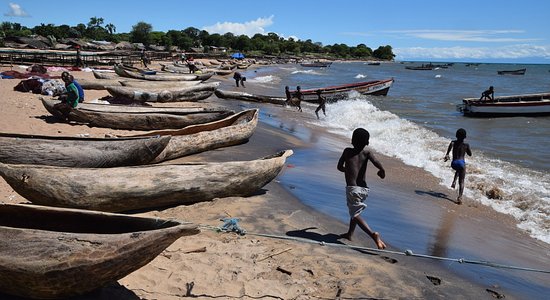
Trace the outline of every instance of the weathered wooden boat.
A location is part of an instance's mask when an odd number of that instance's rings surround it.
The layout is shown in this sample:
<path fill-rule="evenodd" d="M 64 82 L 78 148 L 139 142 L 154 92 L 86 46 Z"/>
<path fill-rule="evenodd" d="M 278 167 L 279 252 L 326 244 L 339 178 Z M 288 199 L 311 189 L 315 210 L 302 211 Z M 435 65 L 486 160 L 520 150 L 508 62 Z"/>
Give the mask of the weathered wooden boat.
<path fill-rule="evenodd" d="M 213 73 L 195 74 L 190 74 L 186 75 L 182 74 L 173 74 L 151 75 L 143 74 L 124 69 L 117 65 L 115 65 L 114 68 L 115 72 L 120 76 L 124 77 L 144 80 L 159 81 L 182 81 L 195 80 L 199 80 L 203 81 L 208 79 L 213 76 Z"/>
<path fill-rule="evenodd" d="M 68 120 L 72 121 L 89 125 L 87 126 L 129 130 L 144 130 L 177 129 L 191 125 L 200 124 L 222 119 L 234 113 L 233 111 L 201 111 L 184 114 L 156 113 L 130 112 L 110 112 L 96 111 L 80 109 L 78 107 L 71 110 L 68 115 Z M 51 101 L 43 101 L 42 102 L 46 109 L 53 115 L 63 119 L 62 113 L 55 108 Z"/>
<path fill-rule="evenodd" d="M 99 168 L 73 168 L 46 166 L 0 164 L 0 174 L 17 193 L 36 204 L 60 207 L 68 207 L 111 212 L 145 209 L 205 201 L 209 201 L 215 198 L 238 196 L 248 196 L 256 192 L 276 177 L 283 168 L 287 157 L 292 154 L 292 150 L 287 150 L 258 160 L 215 163 L 164 164 L 133 167 Z"/>
<path fill-rule="evenodd" d="M 114 73 L 110 72 L 99 72 L 95 70 L 92 70 L 93 74 L 96 79 L 121 79 L 121 77 Z"/>
<path fill-rule="evenodd" d="M 382 63 L 379 62 L 369 62 L 368 65 L 378 66 Z"/>
<path fill-rule="evenodd" d="M 495 117 L 518 116 L 545 116 L 550 115 L 550 93 L 539 93 L 537 94 L 531 94 L 515 95 L 495 97 L 493 101 L 480 101 L 479 98 L 464 98 L 462 104 L 457 106 L 457 109 L 462 112 L 465 116 L 480 117 Z"/>
<path fill-rule="evenodd" d="M 526 71 L 526 68 L 522 68 L 524 69 L 512 70 L 508 70 L 498 71 L 496 72 L 500 75 L 524 75 Z"/>
<path fill-rule="evenodd" d="M 119 280 L 150 262 L 180 237 L 194 235 L 200 232 L 195 225 L 182 223 L 175 221 L 73 209 L 47 207 L 35 205 L 0 204 L 0 292 L 22 297 L 43 299 L 62 298 L 84 294 Z"/>
<path fill-rule="evenodd" d="M 379 80 L 332 86 L 319 88 L 302 90 L 303 100 L 309 102 L 318 103 L 317 90 L 321 90 L 321 95 L 327 99 L 330 102 L 346 99 L 350 91 L 355 91 L 364 95 L 379 95 L 386 96 L 394 81 L 394 78 Z M 293 93 L 296 91 L 290 91 Z"/>
<path fill-rule="evenodd" d="M 120 86 L 121 84 L 119 79 L 106 79 L 94 80 L 82 79 L 78 79 L 78 83 L 82 86 L 83 89 L 90 90 L 105 90 L 107 85 L 108 86 Z"/>
<path fill-rule="evenodd" d="M 231 99 L 247 101 L 256 102 L 269 103 L 283 105 L 285 104 L 286 98 L 273 96 L 257 95 L 243 92 L 231 91 L 227 91 L 216 89 L 215 94 L 218 98 L 225 99 Z"/>
<path fill-rule="evenodd" d="M 151 81 L 139 80 L 135 80 L 129 81 L 123 80 L 119 82 L 123 86 L 142 88 L 158 88 L 181 87 L 187 87 L 201 84 L 202 81 L 197 80 L 195 81 Z"/>
<path fill-rule="evenodd" d="M 170 141 L 161 153 L 149 163 L 156 163 L 210 150 L 246 143 L 254 132 L 258 122 L 258 109 L 242 111 L 224 119 L 204 124 L 192 125 L 182 129 L 155 131 L 129 136 L 132 137 L 142 137 L 159 135 L 163 136 L 167 135 L 171 137 Z"/>
<path fill-rule="evenodd" d="M 332 63 L 333 62 L 307 62 L 305 63 L 301 63 L 299 64 L 303 67 L 330 67 Z"/>
<path fill-rule="evenodd" d="M 434 68 L 434 66 L 430 65 L 424 65 L 420 66 L 406 66 L 405 69 L 412 70 L 433 70 Z"/>
<path fill-rule="evenodd" d="M 114 96 L 119 96 L 141 102 L 167 102 L 190 101 L 196 101 L 203 100 L 211 96 L 216 88 L 220 84 L 217 82 L 195 85 L 184 87 L 150 88 L 141 88 L 122 86 L 108 86 L 107 91 Z"/>
<path fill-rule="evenodd" d="M 0 162 L 12 164 L 25 164 L 73 167 L 108 167 L 140 165 L 152 162 L 167 146 L 171 138 L 170 136 L 159 136 L 148 138 L 85 138 L 31 135 L 0 133 Z"/>

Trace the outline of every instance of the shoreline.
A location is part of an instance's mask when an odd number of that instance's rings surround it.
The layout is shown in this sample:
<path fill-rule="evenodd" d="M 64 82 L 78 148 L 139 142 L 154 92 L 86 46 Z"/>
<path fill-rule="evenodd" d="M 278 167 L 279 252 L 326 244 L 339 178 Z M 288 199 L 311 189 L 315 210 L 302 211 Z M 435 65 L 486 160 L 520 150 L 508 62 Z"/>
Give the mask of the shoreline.
<path fill-rule="evenodd" d="M 185 296 L 189 292 L 184 283 L 194 282 L 195 288 L 190 294 L 204 298 L 215 295 L 227 297 L 273 295 L 284 299 L 297 297 L 303 299 L 322 297 L 335 297 L 339 292 L 342 297 L 419 298 L 436 298 L 493 299 L 487 288 L 511 298 L 521 298 L 522 294 L 463 278 L 448 266 L 404 256 L 372 255 L 346 250 L 334 250 L 328 247 L 276 240 L 250 235 L 242 237 L 232 234 L 219 234 L 205 230 L 189 243 L 180 239 L 150 264 L 120 280 L 121 286 L 117 288 L 107 287 L 98 292 L 105 297 L 122 294 L 130 294 L 124 299 L 147 298 L 159 298 L 174 299 Z M 278 115 L 296 113 L 290 109 L 253 103 L 217 99 L 214 95 L 205 102 L 229 107 L 236 110 L 248 106 L 261 107 L 260 123 L 248 144 L 214 150 L 180 159 L 173 162 L 242 160 L 255 159 L 289 146 L 296 151 L 287 162 L 288 167 L 277 177 L 276 181 L 269 184 L 257 195 L 245 198 L 233 197 L 151 211 L 143 214 L 150 216 L 180 219 L 213 226 L 221 225 L 219 219 L 229 215 L 241 218 L 241 224 L 246 231 L 304 237 L 316 241 L 335 241 L 334 234 L 346 230 L 347 224 L 335 217 L 312 209 L 295 195 L 301 184 L 291 187 L 285 178 L 306 161 L 296 157 L 326 150 L 330 147 L 314 149 L 316 144 L 307 139 L 297 123 L 293 132 L 285 127 L 284 116 Z M 99 137 L 114 130 L 59 123 L 47 124 L 37 116 L 46 114 L 36 95 L 5 91 L 8 96 L 16 97 L 8 102 L 0 124 L 4 130 L 22 133 L 40 133 L 54 135 L 72 135 L 88 133 Z M 434 186 L 434 182 L 406 182 L 407 177 L 419 180 L 425 177 L 409 177 L 418 171 L 384 156 L 385 167 L 403 174 L 400 180 L 372 183 L 377 199 L 385 193 L 414 194 L 422 201 L 440 204 L 448 211 L 456 208 L 448 201 L 434 200 L 429 188 Z M 23 201 L 2 179 L 0 194 L 10 202 Z M 352 245 L 373 246 L 372 242 L 358 231 Z M 206 253 L 186 253 L 181 250 L 192 249 L 202 245 L 207 245 Z M 221 80 L 224 89 L 233 85 L 232 78 L 216 76 L 215 80 Z M 274 256 L 259 263 L 258 259 L 289 248 L 289 252 Z M 459 218 L 468 217 L 476 211 L 476 206 L 460 213 Z M 105 95 L 106 91 L 87 91 L 87 101 L 95 95 Z M 436 286 L 427 276 L 441 279 L 442 283 Z M 523 235 L 512 229 L 515 238 L 526 239 Z M 24 122 L 15 122 L 26 114 L 31 116 Z M 277 267 L 291 271 L 291 275 L 278 271 Z M 254 92 L 253 84 L 247 83 L 247 91 Z M 374 202 L 366 211 L 379 209 Z M 332 159 L 328 164 L 333 173 L 334 165 Z M 473 218 L 477 220 L 488 216 L 481 214 Z M 416 195 L 415 190 L 429 191 Z M 419 189 L 418 184 L 423 184 L 427 188 Z M 385 238 L 386 243 L 392 244 L 391 239 Z M 92 74 L 77 74 L 85 77 Z M 383 237 L 387 230 L 382 228 Z M 369 179 L 375 178 L 369 172 Z M 409 196 L 401 196 L 405 201 Z M 20 80 L 11 80 L 15 84 Z"/>

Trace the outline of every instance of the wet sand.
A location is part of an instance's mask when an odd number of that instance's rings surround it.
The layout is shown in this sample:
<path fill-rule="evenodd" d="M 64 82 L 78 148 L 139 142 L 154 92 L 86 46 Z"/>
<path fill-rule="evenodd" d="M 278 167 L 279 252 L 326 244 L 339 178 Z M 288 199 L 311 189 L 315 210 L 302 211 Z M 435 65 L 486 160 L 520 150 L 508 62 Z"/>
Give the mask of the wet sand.
<path fill-rule="evenodd" d="M 234 108 L 261 107 L 260 125 L 247 144 L 211 151 L 181 159 L 176 161 L 219 161 L 255 159 L 283 149 L 293 149 L 295 153 L 287 162 L 288 166 L 278 178 L 252 197 L 234 197 L 144 212 L 143 215 L 177 219 L 212 226 L 221 226 L 220 219 L 229 216 L 241 218 L 240 225 L 250 233 L 244 236 L 205 230 L 201 234 L 177 241 L 152 262 L 113 285 L 79 298 L 84 299 L 139 299 L 177 299 L 188 295 L 203 299 L 219 297 L 302 299 L 319 298 L 364 298 L 493 299 L 494 293 L 505 295 L 509 299 L 525 299 L 548 292 L 548 275 L 517 274 L 528 284 L 525 289 L 515 288 L 523 283 L 519 279 L 512 282 L 500 282 L 498 273 L 492 274 L 482 267 L 478 279 L 460 270 L 471 267 L 455 263 L 443 263 L 395 254 L 382 254 L 253 235 L 259 233 L 302 238 L 318 242 L 351 244 L 364 247 L 374 247 L 373 243 L 357 230 L 353 243 L 339 240 L 336 235 L 347 230 L 346 220 L 335 219 L 330 211 L 316 211 L 306 193 L 320 184 L 323 197 L 332 197 L 330 187 L 334 187 L 334 197 L 341 197 L 341 175 L 335 169 L 335 163 L 345 142 L 325 132 L 311 132 L 304 123 L 290 124 L 283 116 L 297 113 L 289 108 L 216 99 L 215 95 L 204 102 L 214 105 L 222 104 Z M 549 265 L 549 248 L 517 230 L 512 219 L 485 208 L 466 205 L 458 206 L 448 200 L 453 191 L 440 187 L 436 180 L 420 170 L 404 165 L 392 158 L 382 157 L 388 176 L 384 181 L 372 181 L 373 192 L 366 217 L 377 226 L 392 251 L 411 249 L 416 253 L 430 253 L 436 255 L 453 255 L 449 245 L 459 244 L 464 249 L 478 253 L 495 252 L 500 255 L 523 259 L 525 264 L 542 268 Z M 20 80 L 1 80 L 0 87 L 3 95 L 0 128 L 5 132 L 57 135 L 82 135 L 101 136 L 111 132 L 122 133 L 128 132 L 59 123 L 47 123 L 47 114 L 36 95 L 15 92 L 11 89 Z M 0 184 L 0 202 L 26 203 L 1 179 Z M 107 91 L 86 91 L 87 100 L 107 95 Z M 222 88 L 232 88 L 233 79 L 218 77 L 210 80 L 222 80 Z M 92 73 L 74 72 L 76 78 L 92 78 Z M 315 168 L 327 178 L 326 182 L 315 178 Z M 403 225 L 422 223 L 426 225 L 420 230 Z M 304 117 L 314 117 L 311 108 L 305 108 Z M 254 92 L 254 86 L 247 82 L 247 92 Z M 416 242 L 410 245 L 402 236 Z M 205 247 L 206 251 L 194 251 Z M 496 253 L 487 256 L 494 259 Z M 341 208 L 341 202 L 334 205 Z"/>

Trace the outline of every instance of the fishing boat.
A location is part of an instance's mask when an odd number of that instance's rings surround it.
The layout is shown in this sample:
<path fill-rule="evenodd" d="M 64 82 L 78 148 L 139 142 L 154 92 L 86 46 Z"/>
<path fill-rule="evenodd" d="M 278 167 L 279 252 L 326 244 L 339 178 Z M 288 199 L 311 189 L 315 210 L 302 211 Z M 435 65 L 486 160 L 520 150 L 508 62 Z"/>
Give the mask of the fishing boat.
<path fill-rule="evenodd" d="M 65 207 L 114 212 L 156 208 L 211 200 L 215 198 L 248 196 L 256 192 L 275 178 L 283 168 L 287 157 L 293 154 L 291 149 L 264 158 L 248 161 L 234 161 L 215 163 L 162 164 L 131 167 L 101 168 L 74 168 L 45 166 L 0 164 L 0 174 L 13 189 L 22 196 L 35 204 L 59 207 Z"/>
<path fill-rule="evenodd" d="M 394 81 L 391 77 L 390 79 L 379 80 L 355 83 L 333 86 L 311 89 L 302 89 L 303 100 L 309 102 L 317 103 L 318 101 L 317 91 L 321 89 L 321 95 L 327 99 L 327 101 L 331 102 L 344 99 L 348 97 L 349 92 L 355 91 L 364 95 L 379 95 L 386 96 Z M 291 91 L 291 93 L 295 93 L 295 91 Z"/>
<path fill-rule="evenodd" d="M 120 84 L 123 86 L 141 88 L 149 88 L 153 89 L 158 88 L 168 88 L 187 87 L 201 84 L 203 82 L 199 80 L 191 81 L 156 81 L 134 80 L 128 80 L 130 81 L 123 80 L 119 80 Z"/>
<path fill-rule="evenodd" d="M 192 101 L 196 101 L 203 100 L 213 95 L 214 91 L 219 84 L 218 82 L 213 82 L 211 83 L 200 84 L 184 87 L 172 87 L 150 88 L 143 88 L 123 86 L 107 86 L 106 89 L 113 97 L 121 97 L 135 101 L 142 102 L 169 102 Z"/>
<path fill-rule="evenodd" d="M 47 207 L 35 205 L 0 204 L 0 292 L 26 298 L 48 299 L 69 297 L 84 294 L 117 281 L 150 262 L 180 237 L 198 234 L 197 225 L 180 223 L 176 221 L 73 209 Z"/>
<path fill-rule="evenodd" d="M 497 71 L 497 73 L 500 75 L 524 75 L 526 71 L 526 68 L 522 68 L 524 69 L 512 70 Z"/>
<path fill-rule="evenodd" d="M 69 167 L 108 167 L 140 165 L 152 162 L 167 146 L 171 138 L 170 136 L 152 136 L 148 138 L 90 138 L 47 136 L 4 133 L 0 133 L 0 163 L 17 164 L 46 165 Z"/>
<path fill-rule="evenodd" d="M 114 86 L 121 85 L 120 79 L 104 79 L 98 80 L 78 79 L 78 82 L 84 90 L 105 90 L 107 85 L 108 86 Z"/>
<path fill-rule="evenodd" d="M 258 122 L 258 109 L 253 109 L 240 112 L 221 120 L 203 124 L 193 125 L 181 129 L 153 131 L 142 134 L 127 136 L 128 137 L 169 136 L 171 137 L 170 141 L 163 151 L 153 159 L 150 163 L 157 163 L 162 161 L 176 159 L 185 156 L 215 149 L 246 143 L 254 132 Z"/>
<path fill-rule="evenodd" d="M 67 117 L 69 121 L 85 124 L 89 126 L 107 128 L 127 130 L 142 130 L 179 129 L 191 125 L 200 124 L 222 119 L 234 113 L 233 111 L 201 111 L 184 114 L 129 112 L 109 112 L 85 110 L 86 109 L 72 108 Z M 55 108 L 51 101 L 43 101 L 42 102 L 47 111 L 59 118 L 64 119 L 63 114 Z"/>
<path fill-rule="evenodd" d="M 115 73 L 122 77 L 132 78 L 136 79 L 156 81 L 187 81 L 191 80 L 192 81 L 199 80 L 203 81 L 208 79 L 214 75 L 214 73 L 194 74 L 171 74 L 173 73 L 151 75 L 143 74 L 129 70 L 123 68 L 118 65 L 114 66 Z"/>
<path fill-rule="evenodd" d="M 481 101 L 477 98 L 464 98 L 462 104 L 457 106 L 458 110 L 464 113 L 465 116 L 480 117 L 493 117 L 516 116 L 545 116 L 550 115 L 550 93 L 540 93 L 536 94 L 530 94 L 495 97 L 493 101 Z"/>
<path fill-rule="evenodd" d="M 426 65 L 422 64 L 424 65 L 418 66 L 406 66 L 405 69 L 412 70 L 433 70 L 434 68 L 434 66 L 430 64 Z"/>

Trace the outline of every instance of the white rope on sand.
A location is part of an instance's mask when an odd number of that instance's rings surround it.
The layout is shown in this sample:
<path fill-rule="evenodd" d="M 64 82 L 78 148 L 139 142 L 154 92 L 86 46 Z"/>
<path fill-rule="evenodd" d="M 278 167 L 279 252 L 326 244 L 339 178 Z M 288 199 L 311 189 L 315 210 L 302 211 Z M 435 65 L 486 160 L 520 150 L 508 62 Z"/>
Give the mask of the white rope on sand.
<path fill-rule="evenodd" d="M 397 251 L 373 248 L 343 244 L 329 243 L 321 241 L 321 242 L 303 238 L 279 235 L 247 232 L 238 225 L 238 219 L 232 218 L 227 218 L 222 220 L 227 224 L 229 221 L 232 226 L 231 230 L 228 230 L 222 227 L 218 227 L 207 225 L 198 225 L 201 227 L 221 232 L 236 232 L 241 235 L 250 235 L 278 239 L 295 241 L 312 244 L 317 244 L 322 246 L 326 246 L 351 249 L 391 254 L 401 255 L 438 260 L 443 261 L 447 261 L 485 266 L 497 268 L 536 272 L 550 274 L 550 270 L 546 270 L 522 267 L 501 264 L 487 261 L 473 260 L 462 258 L 452 258 L 420 254 L 413 253 L 413 251 L 409 249 L 402 251 Z"/>

